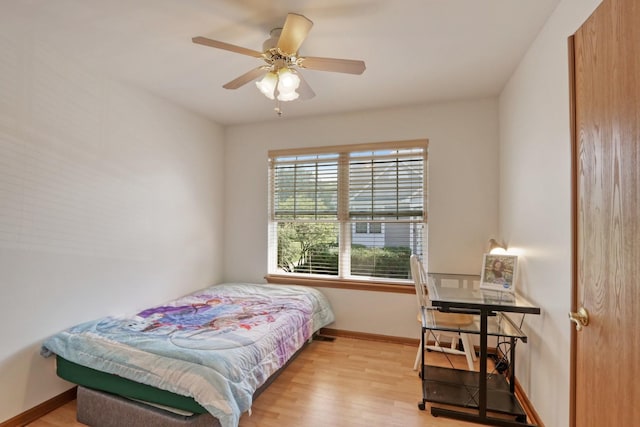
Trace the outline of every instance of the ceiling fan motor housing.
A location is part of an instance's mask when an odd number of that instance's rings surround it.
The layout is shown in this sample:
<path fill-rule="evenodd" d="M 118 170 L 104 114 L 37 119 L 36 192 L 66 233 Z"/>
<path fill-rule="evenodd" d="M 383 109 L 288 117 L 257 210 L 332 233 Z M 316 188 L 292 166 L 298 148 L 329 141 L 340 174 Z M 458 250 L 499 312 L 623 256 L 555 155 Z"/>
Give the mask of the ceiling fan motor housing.
<path fill-rule="evenodd" d="M 279 39 L 282 31 L 281 27 L 277 28 L 275 28 L 271 30 L 270 34 L 270 38 L 266 39 L 263 43 L 262 49 L 264 53 L 265 52 L 269 51 L 275 48 L 276 48 Z"/>

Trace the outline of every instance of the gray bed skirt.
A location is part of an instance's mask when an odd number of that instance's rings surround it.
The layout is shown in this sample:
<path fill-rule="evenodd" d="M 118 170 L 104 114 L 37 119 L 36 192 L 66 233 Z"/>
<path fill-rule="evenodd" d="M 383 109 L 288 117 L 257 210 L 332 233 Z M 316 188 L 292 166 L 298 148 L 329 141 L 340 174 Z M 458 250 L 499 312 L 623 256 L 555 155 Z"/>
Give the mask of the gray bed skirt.
<path fill-rule="evenodd" d="M 198 414 L 190 416 L 181 415 L 139 402 L 131 400 L 115 395 L 78 386 L 77 399 L 77 418 L 78 422 L 94 427 L 216 427 L 220 427 L 219 421 L 210 414 Z"/>

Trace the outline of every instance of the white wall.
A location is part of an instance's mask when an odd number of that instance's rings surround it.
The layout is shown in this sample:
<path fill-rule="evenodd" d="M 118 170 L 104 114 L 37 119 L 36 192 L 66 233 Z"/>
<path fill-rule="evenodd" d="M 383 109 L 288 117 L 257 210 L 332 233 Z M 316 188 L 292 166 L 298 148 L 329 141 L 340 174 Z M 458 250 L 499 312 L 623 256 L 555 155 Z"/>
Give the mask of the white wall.
<path fill-rule="evenodd" d="M 222 270 L 223 128 L 146 94 L 99 76 L 44 47 L 27 34 L 13 35 L 0 28 L 0 325 L 0 423 L 72 387 L 55 376 L 53 360 L 39 356 L 42 339 L 68 326 L 100 316 L 126 312 L 166 300 L 221 280 Z"/>
<path fill-rule="evenodd" d="M 565 426 L 569 421 L 570 323 L 567 318 L 571 297 L 571 280 L 570 143 L 567 39 L 594 10 L 601 0 L 564 0 L 559 5 L 538 36 L 500 96 L 500 231 L 503 238 L 520 252 L 518 288 L 542 308 L 542 316 L 530 316 L 525 324 L 531 342 L 519 351 L 516 374 L 537 411 L 547 426 Z"/>
<path fill-rule="evenodd" d="M 225 196 L 225 280 L 261 282 L 267 273 L 267 151 L 274 149 L 428 138 L 429 142 L 429 264 L 430 270 L 441 272 L 480 273 L 483 253 L 489 237 L 497 232 L 498 186 L 498 128 L 496 99 L 477 100 L 426 106 L 301 119 L 282 120 L 227 128 L 225 139 L 225 178 L 227 185 Z M 334 289 L 322 289 L 333 305 L 337 319 L 332 328 L 395 336 L 418 337 L 415 296 Z"/>

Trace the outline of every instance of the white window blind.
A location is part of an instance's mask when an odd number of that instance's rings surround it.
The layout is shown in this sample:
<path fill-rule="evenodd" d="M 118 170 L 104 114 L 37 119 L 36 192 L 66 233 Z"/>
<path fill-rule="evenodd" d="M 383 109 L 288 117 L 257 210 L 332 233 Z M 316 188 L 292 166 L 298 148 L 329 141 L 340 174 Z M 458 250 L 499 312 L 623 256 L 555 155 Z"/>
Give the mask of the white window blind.
<path fill-rule="evenodd" d="M 322 155 L 289 156 L 271 158 L 272 178 L 273 186 L 271 190 L 273 211 L 271 216 L 275 220 L 338 220 L 338 154 L 326 154 Z"/>
<path fill-rule="evenodd" d="M 349 218 L 356 221 L 386 220 L 407 221 L 424 221 L 424 154 L 421 148 L 405 150 L 386 150 L 359 152 L 350 153 L 349 166 Z"/>
<path fill-rule="evenodd" d="M 412 252 L 425 257 L 427 141 L 405 141 L 395 143 L 369 144 L 311 149 L 274 151 L 269 153 L 270 205 L 269 248 L 269 273 L 276 273 L 336 276 L 340 278 L 361 277 L 392 279 L 409 279 L 409 258 Z"/>

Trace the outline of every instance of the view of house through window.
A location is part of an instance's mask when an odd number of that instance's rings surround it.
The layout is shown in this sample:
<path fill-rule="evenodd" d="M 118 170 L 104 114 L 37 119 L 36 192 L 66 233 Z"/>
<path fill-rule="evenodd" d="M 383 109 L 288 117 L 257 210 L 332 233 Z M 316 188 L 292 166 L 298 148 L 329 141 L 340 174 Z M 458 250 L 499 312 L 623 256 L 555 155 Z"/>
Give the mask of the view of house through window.
<path fill-rule="evenodd" d="M 292 150 L 278 150 L 269 153 L 270 182 L 269 273 L 332 276 L 339 278 L 409 279 L 409 257 L 413 252 L 424 258 L 426 243 L 426 188 L 427 142 L 423 140 Z"/>

